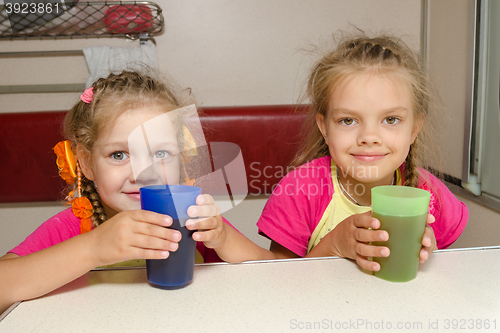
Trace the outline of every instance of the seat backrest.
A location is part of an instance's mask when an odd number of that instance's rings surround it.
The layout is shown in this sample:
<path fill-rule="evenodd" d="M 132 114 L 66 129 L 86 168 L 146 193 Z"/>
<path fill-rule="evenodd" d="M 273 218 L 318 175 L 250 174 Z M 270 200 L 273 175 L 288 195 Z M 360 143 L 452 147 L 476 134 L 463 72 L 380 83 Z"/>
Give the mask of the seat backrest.
<path fill-rule="evenodd" d="M 246 171 L 249 195 L 271 194 L 272 189 L 286 173 L 287 167 L 295 154 L 300 138 L 300 131 L 305 119 L 305 106 L 289 105 L 274 105 L 272 106 L 213 107 L 201 108 L 201 122 L 208 142 L 231 142 L 237 144 L 241 149 Z M 66 111 L 45 112 L 7 113 L 0 114 L 0 202 L 20 202 L 53 201 L 61 200 L 65 182 L 59 177 L 55 163 L 56 156 L 52 149 L 56 143 L 62 140 L 62 124 Z"/>

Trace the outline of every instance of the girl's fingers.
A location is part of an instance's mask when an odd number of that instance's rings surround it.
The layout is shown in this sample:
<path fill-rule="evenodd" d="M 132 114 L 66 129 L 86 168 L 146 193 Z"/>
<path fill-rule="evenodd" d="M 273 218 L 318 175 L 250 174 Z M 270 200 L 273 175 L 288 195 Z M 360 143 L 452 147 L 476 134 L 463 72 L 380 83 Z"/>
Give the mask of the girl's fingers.
<path fill-rule="evenodd" d="M 177 230 L 171 229 L 153 224 L 147 223 L 136 223 L 134 232 L 135 233 L 144 235 L 174 242 L 180 241 L 181 237 L 181 233 Z"/>
<path fill-rule="evenodd" d="M 192 237 L 196 241 L 200 241 L 204 242 L 211 241 L 218 238 L 219 232 L 219 231 L 215 229 L 211 229 L 213 230 L 206 230 L 202 232 L 195 232 Z"/>
<path fill-rule="evenodd" d="M 419 261 L 420 263 L 424 263 L 429 257 L 432 252 L 432 240 L 434 237 L 434 232 L 432 228 L 427 224 L 425 228 L 424 233 L 422 240 L 422 248 L 420 252 L 420 257 Z M 431 216 L 433 215 L 429 215 L 427 216 Z"/>
<path fill-rule="evenodd" d="M 169 252 L 177 250 L 178 246 L 177 242 L 181 239 L 181 235 L 179 231 L 167 228 L 172 224 L 172 217 L 148 211 L 135 210 L 137 211 L 127 211 L 121 212 L 112 218 L 100 227 L 95 230 L 97 237 L 97 242 L 99 245 L 96 249 L 97 257 L 102 266 L 131 259 L 161 259 L 169 256 Z"/>
<path fill-rule="evenodd" d="M 380 269 L 380 264 L 376 262 L 368 260 L 366 257 L 358 256 L 357 255 L 356 261 L 359 266 L 366 270 L 371 271 L 379 271 Z"/>
<path fill-rule="evenodd" d="M 169 251 L 156 250 L 140 248 L 135 248 L 133 256 L 133 259 L 163 259 L 168 258 L 170 254 Z"/>
<path fill-rule="evenodd" d="M 164 251 L 176 251 L 178 248 L 178 242 L 172 242 L 167 240 L 152 236 L 147 235 L 137 234 L 132 241 L 130 245 L 137 248 Z"/>
<path fill-rule="evenodd" d="M 365 212 L 367 213 L 353 215 L 354 220 L 353 221 L 354 226 L 358 228 L 362 228 L 369 229 L 369 228 L 373 229 L 377 229 L 380 227 L 380 223 L 377 219 L 372 217 L 371 212 Z"/>
<path fill-rule="evenodd" d="M 198 205 L 188 207 L 188 216 L 193 217 L 208 217 L 220 215 L 220 210 L 218 206 L 212 196 L 207 194 L 202 194 L 197 197 L 196 204 Z"/>
<path fill-rule="evenodd" d="M 430 248 L 426 247 L 421 249 L 419 257 L 419 263 L 423 263 L 429 258 L 429 254 Z"/>
<path fill-rule="evenodd" d="M 132 211 L 127 211 L 126 214 L 131 218 L 136 221 L 145 222 L 161 226 L 170 226 L 173 221 L 170 216 L 153 212 L 144 210 L 136 210 Z"/>
<path fill-rule="evenodd" d="M 202 229 L 200 226 L 199 222 L 201 222 L 201 220 L 205 220 L 210 218 L 206 218 L 204 219 L 191 219 L 186 221 L 186 228 L 189 230 L 193 230 Z"/>
<path fill-rule="evenodd" d="M 151 250 L 159 253 L 148 252 L 148 257 L 142 257 L 148 260 L 151 256 L 157 258 L 165 258 L 169 254 L 164 252 L 175 251 L 178 249 L 178 243 L 182 237 L 181 233 L 177 230 L 166 228 L 172 224 L 172 217 L 148 211 L 131 211 L 129 216 L 137 222 L 133 224 L 132 230 L 133 234 L 130 239 L 130 245 L 136 249 Z"/>
<path fill-rule="evenodd" d="M 197 205 L 211 205 L 215 204 L 215 201 L 211 195 L 207 194 L 202 194 L 197 197 L 196 202 Z"/>
<path fill-rule="evenodd" d="M 431 224 L 435 222 L 435 218 L 432 214 L 428 214 L 426 219 L 426 223 L 429 224 Z"/>
<path fill-rule="evenodd" d="M 422 240 L 422 245 L 425 247 L 429 247 L 429 249 L 432 245 L 432 243 L 433 229 L 428 225 L 427 224 L 424 230 L 424 234 Z"/>
<path fill-rule="evenodd" d="M 358 243 L 355 250 L 357 255 L 359 256 L 368 257 L 387 257 L 391 254 L 389 248 L 382 246 L 376 246 L 362 243 Z"/>
<path fill-rule="evenodd" d="M 191 219 L 186 222 L 186 226 L 188 230 L 194 230 L 199 229 L 197 230 L 210 229 L 215 229 L 220 226 L 218 219 L 215 217 L 211 217 L 209 218 Z"/>
<path fill-rule="evenodd" d="M 354 232 L 354 237 L 358 242 L 367 243 L 365 242 L 382 241 L 386 241 L 389 239 L 389 235 L 387 231 L 379 230 L 372 230 L 361 228 L 357 228 Z"/>
<path fill-rule="evenodd" d="M 189 217 L 210 217 L 219 215 L 220 213 L 218 206 L 214 205 L 205 205 L 201 206 L 191 206 L 189 207 L 187 212 Z"/>

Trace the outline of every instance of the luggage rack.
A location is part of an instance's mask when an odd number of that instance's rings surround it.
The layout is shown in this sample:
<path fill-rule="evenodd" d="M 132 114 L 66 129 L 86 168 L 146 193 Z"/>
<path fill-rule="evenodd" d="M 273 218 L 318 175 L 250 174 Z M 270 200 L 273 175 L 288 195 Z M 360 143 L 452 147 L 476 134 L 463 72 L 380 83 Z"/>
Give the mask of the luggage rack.
<path fill-rule="evenodd" d="M 0 6 L 0 40 L 35 39 L 43 39 L 109 37 L 123 37 L 131 39 L 154 40 L 153 36 L 161 34 L 164 26 L 164 19 L 162 15 L 162 10 L 155 2 L 141 1 L 70 2 L 61 2 L 61 0 L 52 0 L 43 3 L 39 0 L 23 0 L 22 4 L 19 0 L 4 0 L 4 4 Z"/>
<path fill-rule="evenodd" d="M 4 4 L 0 6 L 0 41 L 11 40 L 95 38 L 106 37 L 121 37 L 140 41 L 140 44 L 147 44 L 149 40 L 156 44 L 154 37 L 162 33 L 164 26 L 164 19 L 162 15 L 162 10 L 155 2 L 140 1 L 72 2 L 57 0 L 4 0 Z M 44 84 L 42 85 L 14 85 L 0 86 L 0 94 L 31 93 L 53 93 L 78 92 L 85 89 L 85 84 Z M 57 51 L 0 52 L 0 58 L 22 58 L 84 55 L 82 50 L 65 50 Z"/>

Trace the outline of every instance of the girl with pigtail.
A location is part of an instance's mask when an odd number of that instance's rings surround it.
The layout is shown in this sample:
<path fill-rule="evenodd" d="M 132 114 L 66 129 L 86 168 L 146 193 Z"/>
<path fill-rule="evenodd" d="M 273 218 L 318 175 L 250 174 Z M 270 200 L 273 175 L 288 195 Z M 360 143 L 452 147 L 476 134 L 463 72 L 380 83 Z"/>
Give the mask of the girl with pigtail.
<path fill-rule="evenodd" d="M 420 263 L 426 262 L 433 250 L 449 247 L 460 235 L 468 220 L 468 208 L 455 197 L 441 181 L 420 166 L 423 134 L 429 117 L 431 94 L 429 81 L 413 53 L 401 40 L 386 36 L 371 38 L 361 35 L 343 38 L 336 49 L 323 55 L 313 68 L 307 87 L 307 96 L 311 103 L 309 121 L 306 125 L 306 138 L 293 163 L 296 168 L 282 179 L 268 201 L 258 222 L 259 232 L 271 239 L 271 251 L 279 258 L 337 256 L 354 259 L 364 269 L 377 272 L 381 266 L 368 257 L 388 257 L 390 253 L 388 247 L 371 245 L 371 242 L 388 240 L 390 234 L 380 229 L 380 222 L 371 216 L 371 188 L 382 185 L 409 186 L 428 190 L 432 196 L 420 253 Z"/>
<path fill-rule="evenodd" d="M 196 108 L 187 101 L 181 100 L 167 84 L 152 76 L 135 72 L 124 71 L 98 80 L 81 95 L 81 99 L 67 114 L 64 125 L 64 134 L 67 139 L 54 147 L 60 176 L 73 187 L 67 198 L 70 207 L 45 222 L 19 245 L 0 258 L 0 313 L 15 302 L 41 296 L 77 278 L 90 270 L 100 266 L 126 266 L 143 264 L 143 259 L 166 259 L 170 252 L 177 250 L 181 235 L 179 231 L 167 228 L 172 224 L 172 217 L 141 209 L 139 188 L 146 185 L 167 184 L 194 184 L 184 163 L 196 147 L 195 139 L 184 123 L 189 115 L 183 115 L 186 109 L 196 115 Z M 186 228 L 195 231 L 192 236 L 197 243 L 196 262 L 211 262 L 223 260 L 233 262 L 256 258 L 269 259 L 272 253 L 252 243 L 221 217 L 219 208 L 210 194 L 202 194 L 197 197 L 195 206 L 188 207 L 188 215 L 194 218 L 186 221 Z M 156 183 L 157 179 L 134 174 L 133 153 L 129 137 L 134 130 L 144 128 L 145 124 L 156 123 L 162 118 L 158 139 L 149 146 L 152 156 L 146 151 L 147 160 L 152 159 L 161 164 L 165 182 Z M 239 245 L 244 251 L 234 251 Z"/>

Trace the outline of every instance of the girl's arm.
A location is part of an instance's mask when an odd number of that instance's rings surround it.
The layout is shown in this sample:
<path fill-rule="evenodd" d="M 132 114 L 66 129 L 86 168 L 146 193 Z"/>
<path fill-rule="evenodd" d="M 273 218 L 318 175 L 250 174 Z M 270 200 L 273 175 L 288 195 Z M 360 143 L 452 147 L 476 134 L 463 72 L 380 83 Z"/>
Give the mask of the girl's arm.
<path fill-rule="evenodd" d="M 351 258 L 356 260 L 361 267 L 371 270 L 379 270 L 379 264 L 375 262 L 370 261 L 365 257 L 372 256 L 385 256 L 389 254 L 389 249 L 385 247 L 378 247 L 366 244 L 372 241 L 383 241 L 388 239 L 388 232 L 376 230 L 381 226 L 379 220 L 371 218 L 371 212 L 367 213 L 352 215 L 340 223 L 330 232 L 308 253 L 303 257 L 322 257 L 335 256 Z M 276 242 L 272 240 L 270 249 L 277 258 L 296 258 L 300 256 Z M 369 230 L 370 227 L 375 230 Z"/>
<path fill-rule="evenodd" d="M 120 213 L 90 232 L 76 236 L 53 246 L 21 257 L 14 254 L 7 254 L 0 259 L 0 312 L 2 312 L 15 302 L 35 298 L 50 292 L 75 279 L 96 267 L 133 259 L 159 259 L 168 257 L 169 252 L 177 249 L 180 238 L 180 232 L 164 227 L 172 224 L 172 219 L 167 216 L 151 212 L 138 210 Z"/>
<path fill-rule="evenodd" d="M 11 252 L 0 258 L 0 298 L 0 312 L 4 311 L 15 302 L 35 298 L 43 295 L 77 278 L 96 266 L 90 253 L 87 243 L 88 234 L 77 236 L 68 240 L 43 250 L 25 256 L 19 257 Z"/>
<path fill-rule="evenodd" d="M 206 247 L 213 248 L 221 259 L 227 262 L 240 262 L 254 260 L 261 260 L 276 259 L 276 254 L 257 245 L 235 229 L 223 221 L 219 209 L 212 196 L 206 194 L 198 196 L 196 202 L 198 206 L 191 206 L 188 210 L 189 217 L 208 217 L 203 219 L 197 219 L 189 220 L 185 223 L 188 230 L 199 230 L 192 235 L 194 240 L 204 242 Z"/>
<path fill-rule="evenodd" d="M 268 260 L 277 258 L 274 253 L 259 246 L 232 227 L 222 221 L 219 214 L 220 221 L 216 224 L 222 223 L 222 227 L 219 232 L 219 234 L 214 241 L 206 241 L 204 242 L 207 247 L 214 249 L 222 260 L 232 263 L 255 260 Z M 206 233 L 200 232 L 198 235 L 202 234 L 202 237 L 206 237 Z"/>
<path fill-rule="evenodd" d="M 277 259 L 299 258 L 300 258 L 300 256 L 273 240 L 272 239 L 270 247 L 270 251 L 273 252 Z"/>

